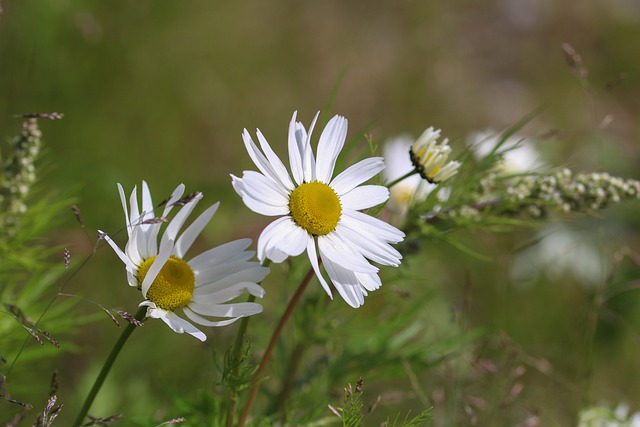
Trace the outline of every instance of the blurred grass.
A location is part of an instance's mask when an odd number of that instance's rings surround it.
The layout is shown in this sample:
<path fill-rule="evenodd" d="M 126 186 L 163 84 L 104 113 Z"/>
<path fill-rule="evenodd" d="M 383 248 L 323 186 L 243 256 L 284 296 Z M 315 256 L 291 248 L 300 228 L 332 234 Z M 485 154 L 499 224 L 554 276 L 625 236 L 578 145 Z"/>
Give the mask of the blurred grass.
<path fill-rule="evenodd" d="M 260 128 L 279 154 L 285 154 L 287 124 L 294 109 L 305 124 L 321 109 L 344 71 L 332 110 L 350 119 L 350 135 L 370 124 L 375 139 L 406 132 L 417 134 L 430 124 L 440 128 L 460 147 L 469 130 L 508 127 L 542 104 L 544 112 L 524 130 L 532 136 L 554 134 L 554 138 L 539 138 L 538 147 L 552 164 L 566 164 L 577 170 L 601 170 L 638 179 L 640 96 L 640 9 L 635 3 L 618 0 L 571 2 L 504 0 L 429 2 L 339 2 L 250 1 L 246 2 L 113 2 L 62 0 L 41 1 L 3 1 L 0 29 L 0 135 L 15 135 L 22 112 L 64 112 L 64 120 L 41 124 L 52 169 L 45 184 L 61 188 L 78 188 L 79 204 L 90 232 L 98 228 L 111 232 L 122 228 L 123 218 L 115 183 L 121 181 L 127 192 L 145 178 L 158 201 L 182 181 L 189 191 L 204 190 L 207 205 L 222 199 L 221 209 L 205 232 L 203 247 L 233 238 L 258 235 L 265 222 L 245 209 L 232 191 L 229 176 L 251 166 L 240 139 L 242 128 Z M 552 360 L 553 375 L 533 377 L 530 398 L 549 415 L 547 425 L 566 425 L 581 402 L 577 401 L 585 355 L 583 327 L 591 306 L 593 292 L 575 283 L 542 283 L 528 290 L 513 290 L 505 272 L 512 252 L 531 236 L 526 231 L 508 237 L 470 236 L 469 245 L 496 258 L 494 263 L 482 263 L 442 247 L 427 248 L 425 270 L 452 305 L 463 300 L 469 274 L 474 288 L 469 322 L 506 333 L 529 353 Z M 228 347 L 235 328 L 206 331 L 211 337 L 203 349 L 189 338 L 176 336 L 159 322 L 149 322 L 125 352 L 95 412 L 149 413 L 159 409 L 169 392 L 203 386 L 213 374 L 210 351 Z M 638 319 L 626 294 L 614 300 L 634 330 L 616 321 L 598 328 L 592 399 L 627 400 L 634 409 L 640 409 L 637 362 Z M 66 395 L 65 412 L 72 417 L 75 403 L 119 333 L 106 317 L 74 342 L 79 353 L 57 360 Z M 125 284 L 124 271 L 113 254 L 103 249 L 72 282 L 73 291 L 99 302 L 134 311 L 140 295 Z M 611 220 L 589 225 L 589 230 L 606 230 L 605 247 L 637 246 L 637 213 L 621 209 L 614 212 Z M 589 72 L 589 87 L 584 89 L 563 58 L 561 45 L 567 41 L 577 50 Z M 70 243 L 75 261 L 91 250 L 79 228 L 72 222 L 52 239 Z M 163 361 L 186 359 L 194 369 L 165 365 Z M 272 322 L 281 307 L 269 307 L 264 322 Z M 282 300 L 278 290 L 268 288 L 270 303 Z M 50 367 L 45 365 L 41 393 L 45 393 Z M 263 348 L 264 337 L 255 337 L 255 348 Z M 604 129 L 600 125 L 608 115 L 614 120 Z M 145 372 L 131 381 L 127 372 Z M 447 270 L 451 258 L 459 265 Z M 97 308 L 81 304 L 90 313 Z"/>

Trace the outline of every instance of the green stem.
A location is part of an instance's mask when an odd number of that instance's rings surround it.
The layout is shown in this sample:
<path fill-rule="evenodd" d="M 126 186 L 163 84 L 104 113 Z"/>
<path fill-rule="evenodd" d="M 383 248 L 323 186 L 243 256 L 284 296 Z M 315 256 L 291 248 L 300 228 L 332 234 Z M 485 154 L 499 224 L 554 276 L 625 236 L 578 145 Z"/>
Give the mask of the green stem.
<path fill-rule="evenodd" d="M 247 421 L 261 384 L 264 377 L 264 372 L 270 360 L 271 356 L 286 323 L 290 317 L 303 292 L 306 288 L 314 274 L 313 268 L 311 268 L 301 282 L 298 288 L 288 304 L 276 328 L 273 333 L 269 343 L 253 380 L 253 385 L 251 389 L 246 403 L 237 426 L 244 427 Z"/>
<path fill-rule="evenodd" d="M 415 169 L 412 170 L 406 174 L 394 180 L 390 183 L 386 184 L 386 188 L 390 188 L 407 178 L 413 175 L 418 173 L 419 172 Z"/>
<path fill-rule="evenodd" d="M 111 351 L 92 387 L 73 425 L 75 427 L 81 426 L 96 396 L 104 382 L 114 362 L 130 335 L 137 326 L 133 323 L 129 323 L 121 335 Z M 142 321 L 146 315 L 147 307 L 141 307 L 134 317 L 137 321 Z"/>

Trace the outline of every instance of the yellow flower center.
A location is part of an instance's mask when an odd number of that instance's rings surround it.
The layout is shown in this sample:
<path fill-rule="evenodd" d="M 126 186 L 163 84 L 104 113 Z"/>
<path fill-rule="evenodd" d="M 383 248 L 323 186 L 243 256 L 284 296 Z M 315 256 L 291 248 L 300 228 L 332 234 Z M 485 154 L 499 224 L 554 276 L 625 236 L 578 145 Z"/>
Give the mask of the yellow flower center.
<path fill-rule="evenodd" d="M 330 186 L 324 183 L 316 181 L 312 181 L 301 185 L 294 190 L 290 196 L 289 207 L 292 218 L 298 225 L 306 230 L 313 235 L 325 235 L 334 230 L 341 216 L 341 205 L 337 194 Z"/>
<path fill-rule="evenodd" d="M 167 310 L 173 311 L 179 308 L 185 307 L 191 300 L 195 286 L 195 274 L 187 262 L 182 259 L 172 255 L 167 261 L 162 268 L 151 285 L 147 293 L 146 298 L 155 303 L 157 307 Z M 156 257 L 154 256 L 144 261 L 138 270 L 137 278 L 140 287 L 148 271 Z"/>

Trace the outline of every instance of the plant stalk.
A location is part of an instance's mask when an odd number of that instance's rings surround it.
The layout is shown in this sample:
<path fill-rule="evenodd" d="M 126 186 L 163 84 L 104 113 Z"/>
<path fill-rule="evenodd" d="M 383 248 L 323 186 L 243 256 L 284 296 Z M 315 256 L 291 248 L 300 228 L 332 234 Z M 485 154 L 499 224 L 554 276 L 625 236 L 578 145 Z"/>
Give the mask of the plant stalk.
<path fill-rule="evenodd" d="M 92 387 L 72 427 L 77 427 L 81 426 L 93 402 L 105 380 L 115 360 L 119 354 L 122 348 L 133 331 L 137 326 L 133 323 L 129 323 L 121 335 L 111 351 Z M 142 321 L 146 315 L 147 307 L 141 307 L 134 317 L 137 321 Z"/>
<path fill-rule="evenodd" d="M 290 317 L 302 294 L 306 288 L 314 274 L 313 268 L 310 268 L 308 272 L 301 282 L 295 293 L 291 298 L 278 324 L 275 329 L 259 366 L 256 372 L 252 387 L 238 424 L 238 427 L 244 427 L 246 423 L 254 403 L 267 367 L 274 349 L 283 330 L 284 326 Z"/>

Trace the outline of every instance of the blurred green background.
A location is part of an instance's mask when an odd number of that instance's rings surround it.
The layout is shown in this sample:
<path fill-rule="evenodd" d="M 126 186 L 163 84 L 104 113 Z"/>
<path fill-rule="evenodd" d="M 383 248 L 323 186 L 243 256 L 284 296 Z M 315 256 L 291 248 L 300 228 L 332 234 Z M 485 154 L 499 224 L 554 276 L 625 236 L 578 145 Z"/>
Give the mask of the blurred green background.
<path fill-rule="evenodd" d="M 91 236 L 97 228 L 113 233 L 124 225 L 115 183 L 120 182 L 128 192 L 144 178 L 159 201 L 182 181 L 189 191 L 204 191 L 205 203 L 224 202 L 200 243 L 204 247 L 247 236 L 256 238 L 267 220 L 246 210 L 231 188 L 229 176 L 253 167 L 240 139 L 242 130 L 260 128 L 281 157 L 285 154 L 288 122 L 294 109 L 305 124 L 332 99 L 331 110 L 350 119 L 350 136 L 365 128 L 378 143 L 398 133 L 418 134 L 429 125 L 441 128 L 459 150 L 470 132 L 490 128 L 503 130 L 540 106 L 544 109 L 523 129 L 550 165 L 566 165 L 577 171 L 607 171 L 614 175 L 639 179 L 640 93 L 640 3 L 630 0 L 555 1 L 551 0 L 415 1 L 321 1 L 176 2 L 141 0 L 133 2 L 4 0 L 0 20 L 0 136 L 17 134 L 23 112 L 64 112 L 64 120 L 40 123 L 47 143 L 45 186 L 75 195 Z M 533 238 L 534 231 L 525 230 L 505 236 L 471 235 L 468 243 L 495 260 L 485 264 L 447 247 L 425 247 L 424 282 L 414 282 L 436 292 L 447 319 L 447 307 L 458 307 L 474 291 L 466 312 L 470 326 L 508 335 L 521 352 L 550 362 L 554 371 L 532 376 L 522 406 L 538 408 L 545 425 L 571 425 L 589 387 L 589 401 L 625 402 L 640 411 L 638 296 L 627 292 L 613 302 L 616 315 L 598 329 L 593 382 L 583 384 L 586 353 L 584 334 L 595 291 L 569 275 L 538 278 L 536 284 L 524 288 L 513 283 L 508 271 L 516 251 Z M 173 392 L 202 386 L 215 370 L 211 355 L 189 337 L 176 336 L 159 322 L 150 322 L 134 341 L 94 410 L 97 414 L 121 411 L 163 417 L 163 404 Z M 106 317 L 84 328 L 58 360 L 67 417 L 76 412 L 76 399 L 91 380 L 119 332 Z M 126 286 L 124 270 L 113 253 L 102 249 L 70 284 L 66 291 L 133 312 L 140 296 Z M 637 202 L 605 212 L 600 220 L 581 219 L 574 227 L 597 241 L 604 266 L 618 247 L 637 247 Z M 91 244 L 69 213 L 65 228 L 54 234 L 52 241 L 70 248 L 75 263 L 91 252 Z M 39 381 L 28 386 L 35 395 L 46 396 L 51 366 L 42 361 L 29 372 Z M 562 43 L 569 43 L 581 56 L 589 78 L 581 80 L 563 56 Z M 207 348 L 226 348 L 236 329 L 208 331 Z M 274 319 L 283 307 L 284 292 L 276 289 L 268 296 L 266 319 Z M 423 386 L 430 394 L 440 388 L 438 381 L 426 374 Z M 625 264 L 620 281 L 632 280 L 638 271 Z M 356 313 L 340 307 L 345 316 L 366 316 L 366 308 Z M 96 306 L 79 302 L 78 309 L 96 313 Z M 255 348 L 264 348 L 265 337 L 256 337 Z M 187 364 L 167 365 L 167 359 Z"/>

